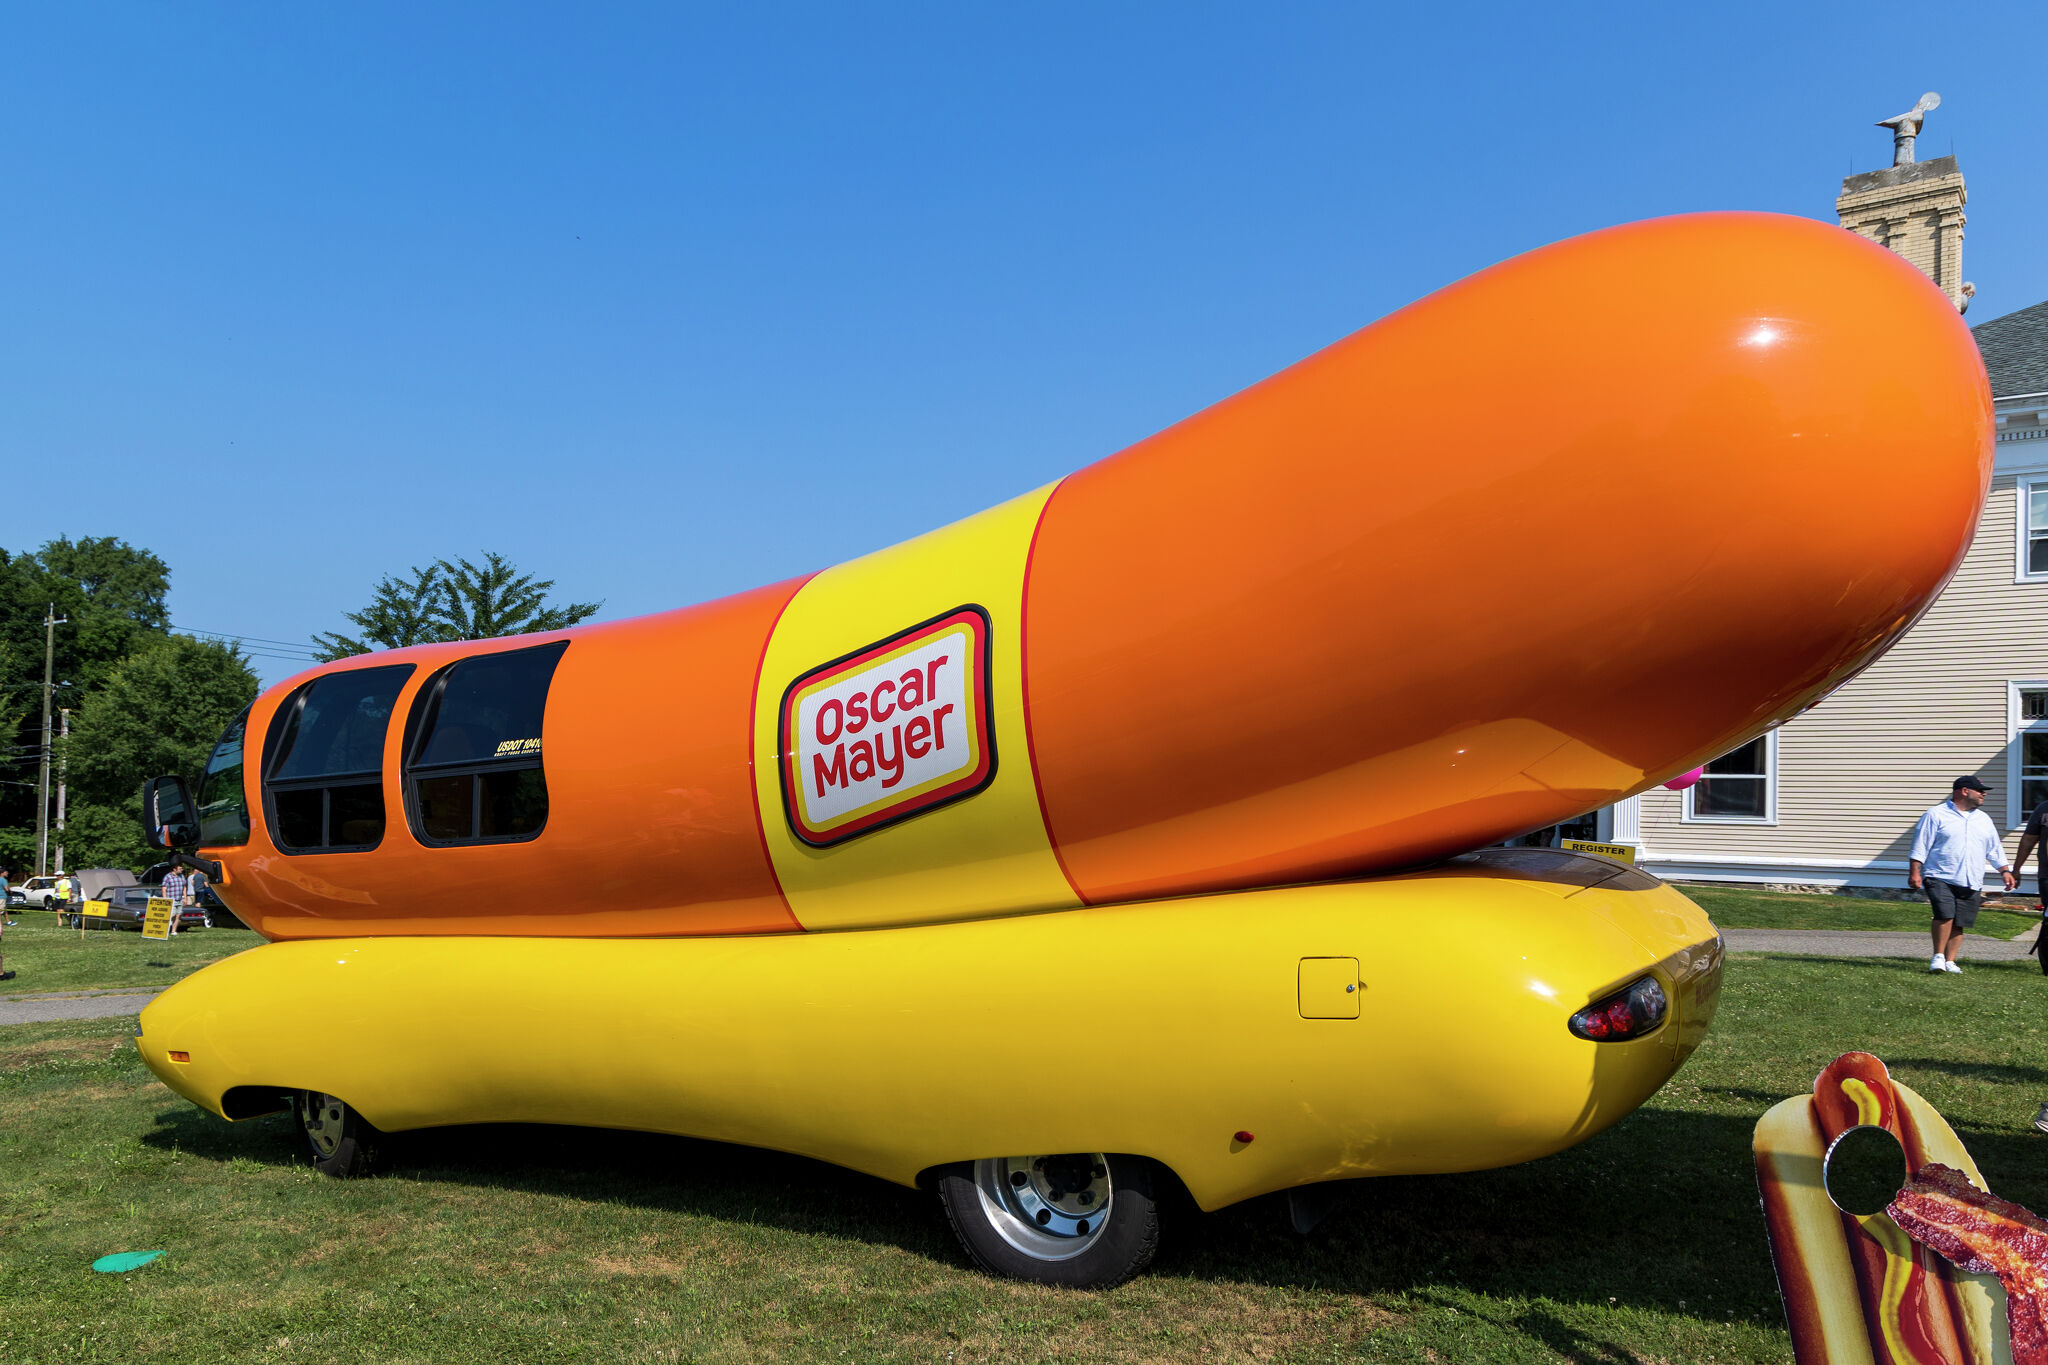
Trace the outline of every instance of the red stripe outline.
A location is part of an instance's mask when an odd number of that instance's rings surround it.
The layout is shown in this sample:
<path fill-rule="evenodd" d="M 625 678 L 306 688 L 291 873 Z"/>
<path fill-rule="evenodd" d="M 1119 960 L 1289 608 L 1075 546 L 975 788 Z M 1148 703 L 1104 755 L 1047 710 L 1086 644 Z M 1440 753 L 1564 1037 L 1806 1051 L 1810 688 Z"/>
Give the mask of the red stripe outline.
<path fill-rule="evenodd" d="M 1068 866 L 1052 823 L 1040 777 L 1030 699 L 1030 672 L 1028 655 L 1030 598 L 1033 567 L 1039 538 L 1054 501 L 1072 476 L 1060 480 L 1042 506 L 1028 547 L 1020 603 L 1019 632 L 1020 698 L 1026 736 L 1027 756 L 1044 831 L 1061 873 L 1075 896 L 1084 906 L 1095 904 L 1081 889 Z"/>

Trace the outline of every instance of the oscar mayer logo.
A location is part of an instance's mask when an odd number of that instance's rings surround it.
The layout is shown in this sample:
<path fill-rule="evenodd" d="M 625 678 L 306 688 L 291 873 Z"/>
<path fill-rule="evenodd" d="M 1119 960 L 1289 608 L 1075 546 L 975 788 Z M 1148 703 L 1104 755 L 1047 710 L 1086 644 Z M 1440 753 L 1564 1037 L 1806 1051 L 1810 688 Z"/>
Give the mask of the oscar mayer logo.
<path fill-rule="evenodd" d="M 785 692 L 780 715 L 781 784 L 786 814 L 796 836 L 806 843 L 821 848 L 981 790 L 993 779 L 995 764 L 989 690 L 989 621 L 985 610 L 968 604 L 801 675 Z"/>

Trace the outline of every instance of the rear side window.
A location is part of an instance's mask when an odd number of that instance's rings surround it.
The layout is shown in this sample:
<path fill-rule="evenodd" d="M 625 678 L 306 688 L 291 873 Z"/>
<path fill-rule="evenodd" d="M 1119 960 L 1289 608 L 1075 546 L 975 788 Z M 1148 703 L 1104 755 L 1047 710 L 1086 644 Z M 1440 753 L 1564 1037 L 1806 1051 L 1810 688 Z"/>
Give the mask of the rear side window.
<path fill-rule="evenodd" d="M 208 760 L 201 778 L 197 797 L 201 846 L 229 846 L 246 844 L 250 833 L 243 758 L 244 737 L 248 713 L 246 709 L 224 731 Z"/>
<path fill-rule="evenodd" d="M 265 784 L 266 809 L 274 842 L 287 853 L 358 851 L 376 847 L 384 834 L 385 816 L 381 774 L 383 744 L 397 696 L 415 667 L 405 664 L 328 674 L 299 689 L 278 711 L 266 745 Z"/>
<path fill-rule="evenodd" d="M 536 837 L 545 825 L 549 804 L 542 759 L 543 718 L 551 680 L 568 642 L 563 642 L 469 658 L 440 671 L 421 688 L 408 719 L 406 793 L 412 830 L 424 845 L 439 846 L 520 841 Z"/>

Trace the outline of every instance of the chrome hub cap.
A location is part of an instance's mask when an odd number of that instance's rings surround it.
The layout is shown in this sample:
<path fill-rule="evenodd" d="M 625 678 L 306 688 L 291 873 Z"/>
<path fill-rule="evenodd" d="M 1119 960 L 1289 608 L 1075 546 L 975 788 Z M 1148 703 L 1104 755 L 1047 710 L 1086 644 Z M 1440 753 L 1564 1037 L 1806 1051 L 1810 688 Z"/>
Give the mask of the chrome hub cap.
<path fill-rule="evenodd" d="M 342 1138 L 343 1123 L 347 1112 L 345 1104 L 332 1096 L 317 1092 L 301 1092 L 298 1101 L 298 1121 L 314 1149 L 323 1158 L 333 1156 Z"/>
<path fill-rule="evenodd" d="M 1098 1152 L 1045 1156 L 983 1159 L 974 1163 L 974 1181 L 984 1211 L 992 1227 L 1014 1248 L 1039 1260 L 1060 1261 L 1082 1254 L 1100 1238 L 1110 1215 L 1113 1193 L 1106 1156 Z"/>

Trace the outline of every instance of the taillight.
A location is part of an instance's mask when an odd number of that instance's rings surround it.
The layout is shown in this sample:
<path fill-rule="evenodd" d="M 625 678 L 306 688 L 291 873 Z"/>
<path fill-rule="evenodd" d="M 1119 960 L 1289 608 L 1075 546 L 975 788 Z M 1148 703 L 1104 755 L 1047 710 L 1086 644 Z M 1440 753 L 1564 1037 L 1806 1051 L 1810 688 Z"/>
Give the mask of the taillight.
<path fill-rule="evenodd" d="M 1569 1021 L 1569 1029 L 1577 1037 L 1593 1041 L 1619 1041 L 1639 1037 L 1653 1031 L 1664 1021 L 1668 1007 L 1665 992 L 1654 977 L 1645 976 L 1621 991 L 1595 1002 L 1574 1014 Z"/>

